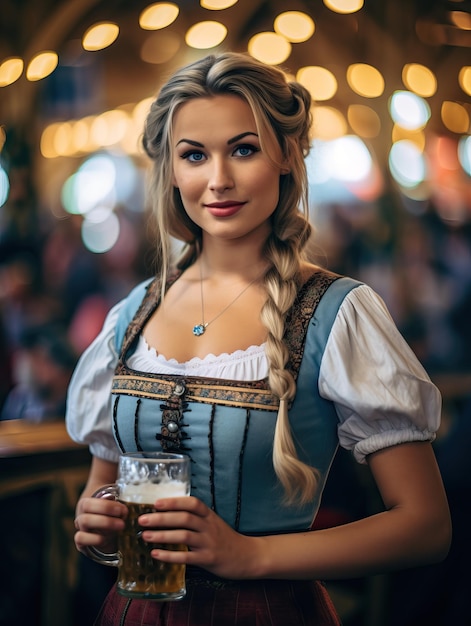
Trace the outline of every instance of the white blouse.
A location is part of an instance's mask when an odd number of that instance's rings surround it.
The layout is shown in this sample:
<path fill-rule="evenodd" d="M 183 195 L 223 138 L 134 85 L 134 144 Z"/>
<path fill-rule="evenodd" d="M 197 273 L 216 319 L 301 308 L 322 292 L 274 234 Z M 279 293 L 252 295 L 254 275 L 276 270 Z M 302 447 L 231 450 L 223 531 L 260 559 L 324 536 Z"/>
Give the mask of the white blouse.
<path fill-rule="evenodd" d="M 320 396 L 334 403 L 339 420 L 338 430 L 340 446 L 353 450 L 356 460 L 365 463 L 365 456 L 380 449 L 408 441 L 433 441 L 440 422 L 441 400 L 439 392 L 396 327 L 382 299 L 368 285 L 362 285 L 348 293 L 341 306 L 332 327 L 321 363 L 318 385 Z M 112 432 L 111 386 L 118 357 L 115 347 L 114 331 L 122 301 L 112 308 L 99 335 L 83 354 L 75 370 L 69 387 L 66 417 L 68 432 L 75 441 L 89 445 L 92 455 L 115 462 L 119 454 Z M 268 367 L 264 345 L 252 347 L 229 354 L 207 355 L 204 359 L 194 358 L 185 363 L 167 359 L 148 346 L 141 335 L 136 351 L 128 360 L 129 367 L 138 371 L 239 380 L 259 380 L 267 377 Z"/>

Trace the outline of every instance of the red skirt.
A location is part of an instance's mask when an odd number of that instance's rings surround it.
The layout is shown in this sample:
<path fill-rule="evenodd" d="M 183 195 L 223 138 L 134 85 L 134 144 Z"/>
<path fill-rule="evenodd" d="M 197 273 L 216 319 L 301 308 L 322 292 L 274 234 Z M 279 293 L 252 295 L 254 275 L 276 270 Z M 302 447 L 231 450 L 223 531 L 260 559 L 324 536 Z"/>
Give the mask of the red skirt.
<path fill-rule="evenodd" d="M 227 581 L 205 573 L 194 576 L 190 573 L 187 577 L 187 593 L 184 599 L 172 602 L 160 602 L 136 599 L 131 600 L 118 594 L 115 586 L 110 591 L 95 622 L 95 626 L 289 626 L 340 626 L 341 622 L 325 588 L 319 581 L 265 580 Z"/>

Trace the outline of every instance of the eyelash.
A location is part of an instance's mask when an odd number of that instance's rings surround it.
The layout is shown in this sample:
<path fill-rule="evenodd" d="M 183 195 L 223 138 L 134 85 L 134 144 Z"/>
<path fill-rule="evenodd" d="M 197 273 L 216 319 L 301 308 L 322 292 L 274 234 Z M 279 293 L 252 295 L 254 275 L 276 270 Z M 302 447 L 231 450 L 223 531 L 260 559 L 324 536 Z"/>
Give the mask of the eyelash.
<path fill-rule="evenodd" d="M 248 155 L 240 156 L 240 158 L 248 158 L 253 154 L 260 151 L 260 148 L 251 144 L 240 144 L 233 149 L 233 154 L 239 150 L 243 149 L 247 149 L 252 152 Z M 198 163 L 202 161 L 202 159 L 194 161 L 190 158 L 194 155 L 205 155 L 201 150 L 192 149 L 182 154 L 181 157 L 183 160 L 187 160 L 193 163 Z"/>

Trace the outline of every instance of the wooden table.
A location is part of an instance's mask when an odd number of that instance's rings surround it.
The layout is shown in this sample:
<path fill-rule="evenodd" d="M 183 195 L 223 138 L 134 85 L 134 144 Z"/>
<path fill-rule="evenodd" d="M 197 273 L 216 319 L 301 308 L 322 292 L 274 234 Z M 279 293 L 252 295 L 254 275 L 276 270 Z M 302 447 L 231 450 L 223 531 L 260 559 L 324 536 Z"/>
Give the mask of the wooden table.
<path fill-rule="evenodd" d="M 79 445 L 70 440 L 63 419 L 52 422 L 35 424 L 22 420 L 0 421 L 0 499 L 1 523 L 12 529 L 0 538 L 3 545 L 2 554 L 7 555 L 2 564 L 6 570 L 1 577 L 12 581 L 9 590 L 3 586 L 2 593 L 16 594 L 15 577 L 20 576 L 22 552 L 20 548 L 16 557 L 16 544 L 6 536 L 23 538 L 26 544 L 38 547 L 34 558 L 42 562 L 31 563 L 31 571 L 39 572 L 31 583 L 33 591 L 39 587 L 41 596 L 38 606 L 32 607 L 28 625 L 33 626 L 68 626 L 74 623 L 71 613 L 71 600 L 76 580 L 77 553 L 73 541 L 75 504 L 86 481 L 91 457 L 87 447 Z M 32 525 L 28 518 L 30 502 L 32 514 L 39 518 L 34 528 L 38 528 L 38 536 L 30 537 L 25 533 Z M 16 506 L 22 512 L 15 517 Z M 22 601 L 28 605 L 28 597 Z"/>

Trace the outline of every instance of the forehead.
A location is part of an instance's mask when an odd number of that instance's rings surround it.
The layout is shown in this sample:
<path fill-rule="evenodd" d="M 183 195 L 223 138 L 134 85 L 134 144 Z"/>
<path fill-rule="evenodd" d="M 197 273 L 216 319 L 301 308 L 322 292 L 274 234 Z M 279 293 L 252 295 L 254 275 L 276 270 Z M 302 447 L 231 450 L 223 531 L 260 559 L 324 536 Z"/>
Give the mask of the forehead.
<path fill-rule="evenodd" d="M 173 130 L 175 137 L 190 132 L 192 137 L 209 131 L 213 133 L 217 131 L 231 136 L 233 131 L 242 132 L 250 131 L 257 132 L 257 127 L 254 115 L 248 103 L 240 97 L 233 95 L 218 95 L 214 96 L 194 98 L 181 105 L 176 111 L 173 117 Z"/>

